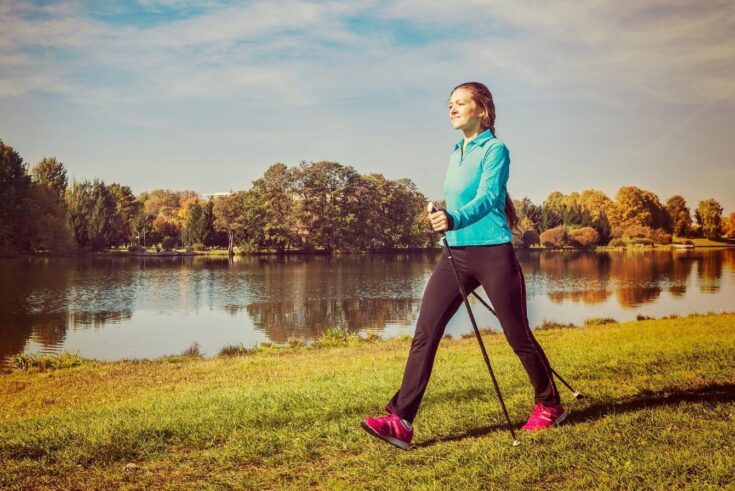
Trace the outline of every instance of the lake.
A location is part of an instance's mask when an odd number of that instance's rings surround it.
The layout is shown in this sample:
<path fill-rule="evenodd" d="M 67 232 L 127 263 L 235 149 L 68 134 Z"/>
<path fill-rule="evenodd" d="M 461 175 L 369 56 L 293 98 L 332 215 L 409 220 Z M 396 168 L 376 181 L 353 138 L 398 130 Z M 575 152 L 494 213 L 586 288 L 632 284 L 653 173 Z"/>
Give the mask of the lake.
<path fill-rule="evenodd" d="M 199 256 L 159 258 L 101 256 L 74 258 L 0 259 L 0 361 L 19 351 L 57 353 L 65 350 L 96 359 L 150 358 L 179 353 L 196 341 L 206 356 L 216 355 L 221 347 L 231 344 L 253 346 L 266 341 L 283 343 L 290 339 L 312 340 L 328 327 L 340 326 L 362 334 L 374 331 L 384 337 L 413 332 L 424 289 L 441 250 L 423 252 L 359 255 L 246 256 L 229 259 Z M 639 250 L 607 252 L 541 251 L 516 251 L 526 276 L 530 326 L 537 326 L 546 320 L 580 325 L 590 317 L 610 317 L 622 321 L 641 315 L 656 317 L 703 312 L 732 311 L 735 297 L 735 249 Z M 447 333 L 456 337 L 473 331 L 466 312 L 462 307 L 447 326 Z M 499 330 L 498 321 L 474 298 L 470 301 L 479 326 Z"/>

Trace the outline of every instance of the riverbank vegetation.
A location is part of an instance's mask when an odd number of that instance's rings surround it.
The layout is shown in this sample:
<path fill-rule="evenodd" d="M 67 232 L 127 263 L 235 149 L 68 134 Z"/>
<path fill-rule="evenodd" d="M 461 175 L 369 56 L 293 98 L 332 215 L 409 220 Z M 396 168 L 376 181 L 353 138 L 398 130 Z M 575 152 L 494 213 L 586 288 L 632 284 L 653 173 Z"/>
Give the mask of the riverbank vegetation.
<path fill-rule="evenodd" d="M 379 174 L 360 175 L 354 168 L 334 162 L 305 162 L 293 167 L 275 163 L 246 190 L 205 197 L 193 191 L 150 190 L 135 195 L 129 187 L 118 183 L 106 184 L 101 179 L 68 181 L 65 165 L 52 156 L 28 167 L 15 150 L 0 140 L 0 192 L 5 197 L 0 203 L 0 255 L 46 251 L 57 253 L 106 250 L 114 248 L 170 250 L 183 247 L 200 253 L 218 247 L 243 253 L 266 252 L 346 252 L 400 250 L 434 247 L 436 236 L 431 233 L 425 210 L 426 198 L 409 179 L 390 180 Z M 694 221 L 684 198 L 675 194 L 663 204 L 654 193 L 632 186 L 621 187 L 613 200 L 597 189 L 563 194 L 554 190 L 540 206 L 526 198 L 514 201 L 519 219 L 515 242 L 519 247 L 572 248 L 584 249 L 619 241 L 618 246 L 625 244 L 663 244 L 700 237 L 712 240 L 735 235 L 735 211 L 724 217 L 721 205 L 714 199 L 701 200 L 694 211 Z"/>
<path fill-rule="evenodd" d="M 332 488 L 392 489 L 413 487 L 487 489 L 634 489 L 725 488 L 735 485 L 735 372 L 731 363 L 735 345 L 735 314 L 711 314 L 618 323 L 610 319 L 590 320 L 585 327 L 555 327 L 536 333 L 556 369 L 588 397 L 576 402 L 564 388 L 562 397 L 571 414 L 566 424 L 549 431 L 520 435 L 521 446 L 513 447 L 475 339 L 444 339 L 416 426 L 415 449 L 405 453 L 366 435 L 358 423 L 367 414 L 378 414 L 400 382 L 410 341 L 403 339 L 365 341 L 334 331 L 322 347 L 273 346 L 208 358 L 190 354 L 159 359 L 104 362 L 87 360 L 67 368 L 18 370 L 0 377 L 0 489 L 33 489 Z M 513 424 L 520 427 L 531 408 L 533 396 L 524 371 L 502 336 L 485 333 L 485 339 Z"/>

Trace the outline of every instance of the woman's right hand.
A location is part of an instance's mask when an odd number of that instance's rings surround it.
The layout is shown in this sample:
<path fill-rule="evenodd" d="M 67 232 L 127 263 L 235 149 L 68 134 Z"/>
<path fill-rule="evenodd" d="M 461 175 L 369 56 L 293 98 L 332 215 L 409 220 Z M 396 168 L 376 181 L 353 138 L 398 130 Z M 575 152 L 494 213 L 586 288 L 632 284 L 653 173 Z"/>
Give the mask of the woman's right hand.
<path fill-rule="evenodd" d="M 435 232 L 443 232 L 447 230 L 449 225 L 446 213 L 442 210 L 433 213 L 429 213 L 429 218 L 431 222 L 432 227 Z"/>

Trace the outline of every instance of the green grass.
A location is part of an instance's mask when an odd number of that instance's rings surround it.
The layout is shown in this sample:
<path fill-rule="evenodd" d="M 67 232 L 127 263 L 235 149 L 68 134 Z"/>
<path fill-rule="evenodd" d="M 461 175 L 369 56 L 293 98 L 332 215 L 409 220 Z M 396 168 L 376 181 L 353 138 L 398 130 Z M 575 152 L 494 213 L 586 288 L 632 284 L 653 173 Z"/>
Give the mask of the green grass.
<path fill-rule="evenodd" d="M 422 408 L 415 422 L 415 449 L 405 453 L 367 435 L 358 426 L 364 415 L 379 414 L 400 383 L 410 342 L 406 339 L 365 342 L 335 330 L 321 348 L 265 346 L 241 356 L 221 356 L 208 359 L 181 356 L 150 361 L 101 362 L 86 360 L 75 366 L 48 370 L 19 370 L 0 376 L 0 489 L 193 489 L 268 488 L 391 489 L 414 488 L 445 489 L 714 489 L 735 487 L 735 313 L 627 322 L 597 321 L 585 327 L 542 330 L 537 336 L 558 372 L 589 397 L 577 402 L 560 386 L 571 415 L 566 424 L 538 434 L 522 434 L 520 447 L 513 447 L 475 339 L 443 339 Z M 502 335 L 483 336 L 514 425 L 521 425 L 532 407 L 532 393 L 527 377 Z"/>
<path fill-rule="evenodd" d="M 76 353 L 63 352 L 57 355 L 51 354 L 37 354 L 24 352 L 10 356 L 10 363 L 17 368 L 23 370 L 34 370 L 41 371 L 68 368 L 81 365 L 84 360 Z"/>
<path fill-rule="evenodd" d="M 692 242 L 695 247 L 714 247 L 731 246 L 735 245 L 735 239 L 731 238 L 723 238 L 719 240 L 712 240 L 705 238 L 693 238 L 689 239 L 676 237 L 673 242 L 676 243 L 684 243 L 688 240 Z"/>

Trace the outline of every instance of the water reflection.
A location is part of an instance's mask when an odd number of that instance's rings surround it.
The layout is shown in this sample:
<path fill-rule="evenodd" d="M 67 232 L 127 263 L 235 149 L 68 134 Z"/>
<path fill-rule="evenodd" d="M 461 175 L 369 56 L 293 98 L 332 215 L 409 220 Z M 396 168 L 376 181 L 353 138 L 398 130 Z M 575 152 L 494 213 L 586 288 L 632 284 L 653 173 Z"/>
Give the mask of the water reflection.
<path fill-rule="evenodd" d="M 83 356 L 113 359 L 125 356 L 153 356 L 177 352 L 185 342 L 198 341 L 210 355 L 227 343 L 254 344 L 265 339 L 280 343 L 292 338 L 311 340 L 330 327 L 341 326 L 354 331 L 413 332 L 424 288 L 438 257 L 438 250 L 427 253 L 341 256 L 306 256 L 225 258 L 131 258 L 107 257 L 0 260 L 0 358 L 28 349 L 34 351 L 80 350 Z M 699 250 L 684 251 L 572 252 L 517 252 L 527 279 L 530 325 L 538 325 L 541 319 L 580 323 L 585 318 L 607 315 L 623 320 L 638 312 L 667 314 L 730 309 L 735 287 L 735 249 Z M 453 321 L 455 331 L 470 326 L 460 311 Z"/>
<path fill-rule="evenodd" d="M 2 336 L 0 343 L 0 358 L 22 351 L 29 340 L 40 346 L 42 351 L 56 351 L 64 342 L 70 329 L 100 328 L 107 324 L 129 320 L 132 316 L 132 304 L 133 276 L 120 268 L 120 262 L 112 258 L 94 261 L 53 258 L 34 258 L 15 260 L 5 260 L 0 263 L 0 292 L 0 332 Z"/>
<path fill-rule="evenodd" d="M 697 268 L 697 278 L 700 291 L 704 293 L 716 293 L 719 289 L 724 265 L 732 262 L 732 250 L 699 252 L 689 251 L 656 251 L 635 250 L 628 252 L 580 252 L 568 253 L 541 252 L 535 262 L 531 256 L 523 265 L 535 273 L 539 272 L 551 282 L 555 282 L 562 288 L 548 293 L 550 299 L 557 304 L 567 300 L 589 304 L 602 303 L 608 300 L 612 289 L 619 305 L 624 308 L 635 308 L 657 300 L 664 290 L 678 297 L 685 296 L 687 289 L 687 281 L 696 262 Z"/>
<path fill-rule="evenodd" d="M 353 299 L 335 300 L 322 299 L 305 302 L 284 301 L 249 304 L 246 309 L 256 329 L 264 331 L 273 342 L 282 343 L 292 338 L 311 339 L 318 337 L 323 331 L 331 327 L 343 327 L 349 330 L 379 330 L 390 323 L 409 325 L 414 322 L 420 305 L 420 300 L 397 299 L 393 300 L 381 299 Z"/>

